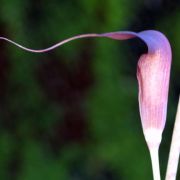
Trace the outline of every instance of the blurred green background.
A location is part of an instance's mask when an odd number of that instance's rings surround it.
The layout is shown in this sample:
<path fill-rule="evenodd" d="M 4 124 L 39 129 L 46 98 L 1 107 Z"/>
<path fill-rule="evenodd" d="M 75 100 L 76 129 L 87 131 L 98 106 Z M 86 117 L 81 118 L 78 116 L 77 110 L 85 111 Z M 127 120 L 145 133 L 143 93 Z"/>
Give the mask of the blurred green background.
<path fill-rule="evenodd" d="M 140 122 L 138 103 L 138 90 L 136 76 L 136 66 L 139 56 L 146 51 L 145 45 L 139 40 L 117 41 L 98 38 L 77 40 L 45 54 L 33 54 L 22 50 L 5 42 L 0 41 L 0 180 L 7 180 L 140 180 L 152 180 L 152 173 L 149 153 L 145 143 Z M 168 38 L 172 46 L 173 56 L 167 121 L 160 150 L 160 157 L 161 173 L 164 178 L 173 126 L 180 87 L 179 77 L 180 73 L 180 4 L 178 0 L 79 0 L 43 0 L 1 0 L 0 13 L 0 36 L 5 36 L 28 47 L 37 49 L 47 47 L 59 41 L 77 34 L 93 32 L 99 33 L 113 31 L 125 30 L 140 31 L 148 29 L 155 29 L 164 33 Z M 176 178 L 180 178 L 180 172 Z"/>

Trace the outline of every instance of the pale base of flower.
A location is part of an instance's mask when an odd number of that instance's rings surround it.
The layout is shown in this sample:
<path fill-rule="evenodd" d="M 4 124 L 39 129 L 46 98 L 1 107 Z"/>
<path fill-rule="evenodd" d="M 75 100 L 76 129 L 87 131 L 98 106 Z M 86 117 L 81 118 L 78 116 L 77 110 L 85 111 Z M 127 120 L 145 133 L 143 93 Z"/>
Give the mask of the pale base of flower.
<path fill-rule="evenodd" d="M 155 145 L 155 147 L 159 147 L 162 137 L 162 131 L 156 128 L 147 128 L 149 129 L 145 129 L 144 132 L 145 139 L 147 143 L 149 148 L 153 148 Z"/>
<path fill-rule="evenodd" d="M 158 129 L 154 128 L 148 128 L 150 129 L 146 129 L 144 132 L 146 142 L 147 142 L 150 153 L 152 165 L 153 175 L 153 179 L 155 180 L 159 180 L 161 179 L 160 176 L 159 158 L 158 152 L 160 143 L 162 138 L 162 131 Z"/>

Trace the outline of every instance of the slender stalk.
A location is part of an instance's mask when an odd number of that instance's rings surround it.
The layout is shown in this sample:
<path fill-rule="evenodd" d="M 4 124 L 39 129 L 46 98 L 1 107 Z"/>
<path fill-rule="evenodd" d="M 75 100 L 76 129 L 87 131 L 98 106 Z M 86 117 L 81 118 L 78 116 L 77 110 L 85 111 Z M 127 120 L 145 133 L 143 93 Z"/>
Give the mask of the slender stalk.
<path fill-rule="evenodd" d="M 162 131 L 158 129 L 154 128 L 149 128 L 144 131 L 145 139 L 147 143 L 150 154 L 152 167 L 154 180 L 159 180 L 161 179 L 160 176 L 159 158 L 159 154 L 158 153 L 160 144 L 162 137 Z"/>
<path fill-rule="evenodd" d="M 171 144 L 168 163 L 166 174 L 166 180 L 175 180 L 176 178 L 178 164 L 180 151 L 180 98 L 179 101 L 177 111 L 175 123 L 173 133 Z"/>
<path fill-rule="evenodd" d="M 150 153 L 152 165 L 153 175 L 153 179 L 156 180 L 160 180 L 161 179 L 160 176 L 160 171 L 159 162 L 158 147 L 154 147 L 150 149 Z"/>

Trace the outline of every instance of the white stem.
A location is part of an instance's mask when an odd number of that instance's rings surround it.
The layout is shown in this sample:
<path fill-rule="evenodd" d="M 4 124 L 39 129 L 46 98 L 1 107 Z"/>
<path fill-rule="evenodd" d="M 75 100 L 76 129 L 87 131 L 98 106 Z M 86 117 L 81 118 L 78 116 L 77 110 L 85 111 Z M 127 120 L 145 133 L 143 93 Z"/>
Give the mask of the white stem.
<path fill-rule="evenodd" d="M 159 162 L 158 147 L 154 147 L 148 150 L 150 150 L 151 161 L 152 163 L 153 177 L 154 180 L 160 180 L 161 179 L 160 176 L 160 171 Z"/>
<path fill-rule="evenodd" d="M 162 131 L 158 129 L 154 128 L 147 128 L 149 129 L 145 129 L 144 133 L 145 139 L 147 143 L 149 149 L 151 160 L 154 180 L 159 180 L 161 179 L 160 176 L 159 158 L 159 153 L 158 155 L 159 147 L 162 137 Z"/>
<path fill-rule="evenodd" d="M 171 144 L 171 146 L 169 156 L 168 164 L 166 174 L 166 180 L 175 180 L 176 178 L 178 164 L 180 151 L 180 98 L 179 100 L 178 107 L 176 117 L 173 133 Z"/>

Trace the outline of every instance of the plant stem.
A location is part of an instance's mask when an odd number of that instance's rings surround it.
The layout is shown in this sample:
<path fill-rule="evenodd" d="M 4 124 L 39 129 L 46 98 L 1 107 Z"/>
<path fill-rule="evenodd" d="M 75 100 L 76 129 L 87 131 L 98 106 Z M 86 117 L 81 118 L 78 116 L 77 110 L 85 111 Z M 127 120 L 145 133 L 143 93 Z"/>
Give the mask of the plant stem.
<path fill-rule="evenodd" d="M 158 155 L 159 147 L 161 142 L 162 136 L 162 131 L 160 129 L 154 128 L 148 128 L 150 129 L 146 129 L 144 132 L 145 139 L 147 143 L 150 154 L 152 167 L 154 180 L 159 180 L 161 179 L 160 176 L 159 158 L 159 153 Z"/>
<path fill-rule="evenodd" d="M 151 161 L 152 163 L 153 177 L 154 180 L 160 180 L 161 179 L 160 176 L 160 174 L 159 162 L 158 149 L 160 148 L 156 147 L 151 148 L 149 149 L 150 151 Z"/>
<path fill-rule="evenodd" d="M 179 101 L 177 111 L 175 123 L 173 133 L 171 144 L 168 163 L 166 174 L 166 180 L 175 180 L 176 178 L 178 164 L 180 151 L 180 98 Z"/>

